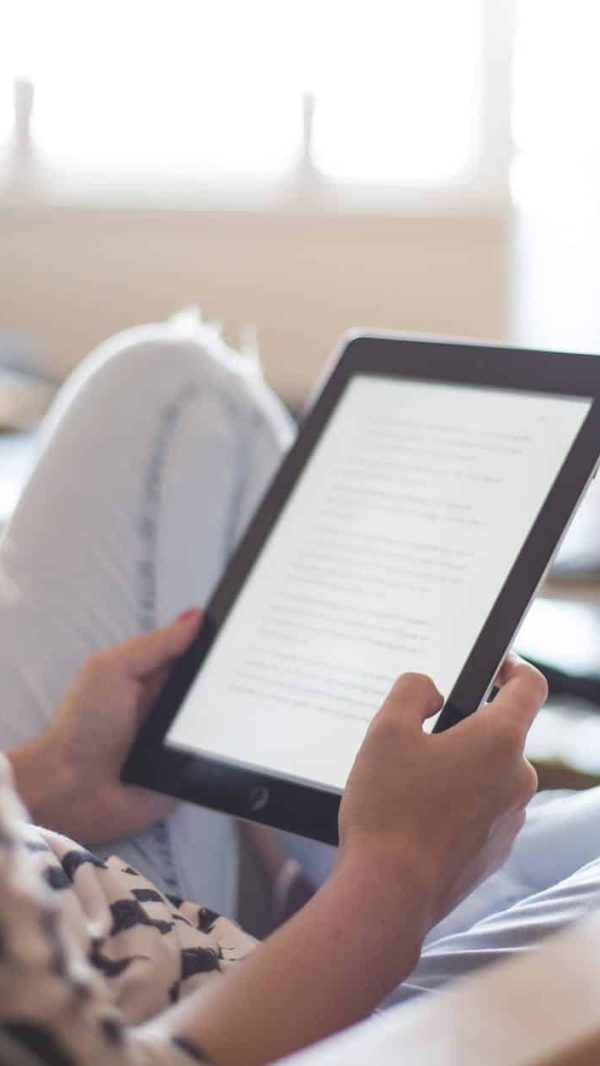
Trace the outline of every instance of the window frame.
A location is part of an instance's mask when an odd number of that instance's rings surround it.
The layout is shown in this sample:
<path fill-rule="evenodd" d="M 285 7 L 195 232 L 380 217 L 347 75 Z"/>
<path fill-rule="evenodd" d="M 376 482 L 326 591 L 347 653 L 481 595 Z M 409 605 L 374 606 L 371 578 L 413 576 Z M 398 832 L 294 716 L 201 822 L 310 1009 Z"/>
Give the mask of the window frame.
<path fill-rule="evenodd" d="M 169 176 L 148 171 L 133 175 L 88 174 L 59 176 L 50 166 L 41 164 L 26 125 L 15 127 L 13 138 L 0 157 L 0 209 L 24 207 L 59 207 L 91 209 L 144 209 L 152 211 L 218 211 L 222 212 L 259 211 L 276 214 L 357 215 L 459 215 L 502 214 L 510 207 L 509 174 L 512 153 L 511 130 L 512 60 L 517 0 L 482 0 L 482 33 L 480 59 L 481 79 L 479 118 L 475 157 L 469 171 L 446 183 L 401 184 L 344 182 L 328 177 L 312 164 L 308 150 L 301 156 L 295 169 L 273 178 L 201 178 L 196 174 Z"/>

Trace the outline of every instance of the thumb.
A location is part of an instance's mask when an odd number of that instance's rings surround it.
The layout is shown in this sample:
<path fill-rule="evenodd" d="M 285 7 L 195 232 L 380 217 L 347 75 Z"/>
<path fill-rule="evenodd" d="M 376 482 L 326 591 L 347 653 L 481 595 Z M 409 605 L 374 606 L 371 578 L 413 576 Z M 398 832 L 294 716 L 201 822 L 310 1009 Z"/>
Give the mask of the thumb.
<path fill-rule="evenodd" d="M 198 609 L 192 609 L 185 612 L 168 625 L 147 632 L 124 642 L 118 649 L 119 657 L 129 673 L 138 678 L 142 678 L 170 664 L 187 650 L 200 628 L 203 612 Z"/>
<path fill-rule="evenodd" d="M 405 673 L 396 680 L 379 713 L 383 716 L 392 715 L 401 717 L 403 721 L 420 726 L 429 717 L 439 712 L 443 704 L 443 698 L 430 678 L 424 674 L 414 673 Z"/>

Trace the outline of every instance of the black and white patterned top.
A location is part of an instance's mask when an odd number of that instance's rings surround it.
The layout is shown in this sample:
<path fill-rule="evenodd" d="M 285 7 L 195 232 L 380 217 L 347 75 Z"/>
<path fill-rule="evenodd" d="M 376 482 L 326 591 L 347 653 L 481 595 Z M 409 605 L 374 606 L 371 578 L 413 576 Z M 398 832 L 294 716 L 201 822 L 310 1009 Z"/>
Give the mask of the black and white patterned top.
<path fill-rule="evenodd" d="M 202 907 L 165 896 L 137 872 L 115 857 L 104 862 L 60 835 L 28 825 L 26 815 L 13 790 L 7 763 L 0 755 L 0 1066 L 185 1066 L 204 1061 L 201 1051 L 183 1039 L 144 1035 L 134 1026 L 150 1019 L 194 989 L 216 979 L 253 948 L 256 942 L 235 924 Z"/>

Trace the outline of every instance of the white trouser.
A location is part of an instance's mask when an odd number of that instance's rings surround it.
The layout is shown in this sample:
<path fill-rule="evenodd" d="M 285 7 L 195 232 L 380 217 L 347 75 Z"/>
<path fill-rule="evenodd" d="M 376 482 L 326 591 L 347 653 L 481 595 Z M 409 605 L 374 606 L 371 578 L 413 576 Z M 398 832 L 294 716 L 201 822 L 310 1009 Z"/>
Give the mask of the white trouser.
<path fill-rule="evenodd" d="M 0 546 L 0 744 L 5 751 L 41 731 L 53 715 L 72 677 L 89 653 L 170 620 L 184 608 L 205 603 L 233 547 L 293 436 L 292 422 L 251 361 L 229 351 L 207 326 L 184 331 L 167 324 L 132 330 L 104 344 L 86 360 L 65 385 L 42 429 L 41 454 Z M 201 901 L 225 914 L 235 913 L 238 845 L 233 819 L 182 804 L 165 823 L 159 823 L 132 839 L 118 841 L 100 852 L 116 851 L 169 892 Z"/>
<path fill-rule="evenodd" d="M 168 324 L 133 330 L 106 343 L 79 368 L 62 391 L 43 429 L 41 455 L 0 546 L 0 745 L 7 750 L 39 732 L 52 717 L 71 678 L 88 654 L 169 619 L 186 607 L 205 602 L 293 435 L 290 420 L 253 365 L 231 352 L 203 325 L 183 332 Z M 600 790 L 585 793 L 536 799 L 509 863 L 429 935 L 419 965 L 393 998 L 398 1001 L 529 944 L 600 903 Z M 232 819 L 182 804 L 168 820 L 100 852 L 117 852 L 168 891 L 197 900 L 224 913 L 234 914 L 237 889 L 237 838 Z M 333 849 L 279 833 L 279 840 L 301 861 L 315 884 L 325 879 Z"/>

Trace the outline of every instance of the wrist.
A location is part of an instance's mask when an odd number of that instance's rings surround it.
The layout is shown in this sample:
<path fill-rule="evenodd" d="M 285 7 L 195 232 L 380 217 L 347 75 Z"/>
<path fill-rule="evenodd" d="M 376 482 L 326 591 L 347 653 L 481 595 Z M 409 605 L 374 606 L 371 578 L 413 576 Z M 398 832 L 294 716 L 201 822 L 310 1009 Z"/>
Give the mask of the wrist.
<path fill-rule="evenodd" d="M 379 862 L 375 849 L 344 848 L 329 879 L 313 898 L 296 914 L 244 960 L 244 965 L 233 969 L 226 981 L 214 983 L 199 1000 L 192 995 L 172 1009 L 163 1022 L 169 1032 L 187 1036 L 204 1048 L 211 1061 L 223 1063 L 269 1063 L 367 1017 L 398 984 L 408 976 L 417 964 L 429 917 L 420 879 L 408 861 L 401 871 L 399 862 L 388 863 L 385 853 Z"/>
<path fill-rule="evenodd" d="M 401 940 L 404 950 L 412 947 L 417 962 L 423 940 L 435 921 L 435 902 L 431 876 L 418 852 L 407 848 L 401 854 L 374 841 L 340 848 L 332 877 L 346 883 L 360 898 L 363 906 L 368 905 L 369 913 L 375 915 L 389 945 L 389 938 Z"/>

